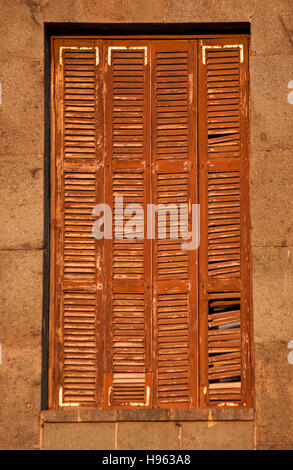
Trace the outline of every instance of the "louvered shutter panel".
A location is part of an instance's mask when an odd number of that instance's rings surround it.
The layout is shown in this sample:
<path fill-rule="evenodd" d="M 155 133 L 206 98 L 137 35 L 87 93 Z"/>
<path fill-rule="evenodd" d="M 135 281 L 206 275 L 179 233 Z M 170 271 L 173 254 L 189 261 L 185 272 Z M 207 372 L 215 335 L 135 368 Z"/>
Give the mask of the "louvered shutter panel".
<path fill-rule="evenodd" d="M 251 405 L 251 373 L 250 340 L 251 336 L 250 315 L 250 277 L 249 224 L 248 200 L 249 194 L 248 175 L 249 171 L 247 142 L 248 134 L 248 47 L 246 38 L 234 38 L 217 40 L 204 40 L 199 42 L 199 141 L 200 181 L 199 188 L 201 211 L 200 278 L 200 307 L 201 365 L 201 404 L 209 406 L 239 405 L 246 406 Z"/>
<path fill-rule="evenodd" d="M 54 357 L 50 357 L 49 379 L 53 393 L 50 397 L 50 406 L 97 406 L 100 400 L 97 384 L 99 379 L 97 365 L 101 342 L 100 315 L 102 308 L 102 291 L 96 288 L 102 283 L 102 272 L 97 267 L 97 262 L 102 253 L 102 243 L 96 241 L 92 235 L 92 209 L 97 202 L 102 202 L 100 188 L 102 179 L 97 167 L 102 158 L 102 98 L 99 57 L 101 56 L 101 41 L 84 41 L 54 40 L 54 80 L 52 90 L 54 98 L 52 112 L 55 117 L 55 125 L 52 131 L 52 145 L 51 198 L 51 319 L 51 341 Z"/>
<path fill-rule="evenodd" d="M 105 98 L 106 108 L 106 145 L 105 200 L 113 209 L 113 220 L 117 222 L 113 229 L 113 239 L 105 241 L 106 303 L 106 350 L 105 390 L 104 407 L 114 407 L 151 406 L 151 375 L 150 371 L 151 349 L 151 312 L 150 308 L 151 288 L 151 241 L 146 238 L 146 226 L 145 219 L 147 212 L 146 204 L 150 202 L 150 102 L 149 79 L 149 43 L 145 41 L 107 41 L 106 53 L 106 94 Z M 125 216 L 123 224 L 121 210 L 115 204 L 115 196 L 123 197 L 123 212 L 129 204 L 139 204 L 143 210 L 144 214 L 137 213 L 137 238 L 131 238 L 131 213 Z"/>
<path fill-rule="evenodd" d="M 196 406 L 196 355 L 197 339 L 196 316 L 197 310 L 196 299 L 196 250 L 182 250 L 182 238 L 176 238 L 176 234 L 169 232 L 177 223 L 166 210 L 167 229 L 165 238 L 159 223 L 165 216 L 164 211 L 156 211 L 156 230 L 153 245 L 153 318 L 154 343 L 153 354 L 154 376 L 154 407 L 187 407 Z M 152 171 L 152 202 L 156 204 L 169 205 L 187 204 L 189 224 L 191 219 L 191 204 L 196 204 L 196 162 L 195 158 L 196 138 L 195 111 L 196 82 L 195 41 L 177 40 L 179 41 L 153 41 L 152 46 Z"/>

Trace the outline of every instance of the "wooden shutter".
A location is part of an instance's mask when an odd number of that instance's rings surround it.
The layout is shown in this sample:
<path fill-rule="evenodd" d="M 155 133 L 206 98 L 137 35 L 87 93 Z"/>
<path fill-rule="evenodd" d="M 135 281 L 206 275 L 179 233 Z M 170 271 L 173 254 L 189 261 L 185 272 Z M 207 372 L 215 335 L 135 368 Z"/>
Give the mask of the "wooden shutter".
<path fill-rule="evenodd" d="M 177 238 L 169 232 L 171 225 L 170 213 L 167 217 L 167 239 L 162 239 L 157 219 L 164 217 L 164 213 L 156 211 L 156 231 L 153 246 L 153 308 L 154 342 L 153 356 L 154 376 L 154 405 L 158 407 L 187 407 L 196 406 L 197 373 L 196 368 L 197 329 L 196 320 L 197 309 L 196 294 L 196 266 L 197 262 L 195 250 L 182 250 L 182 238 Z M 177 40 L 179 41 L 153 41 L 152 46 L 152 185 L 153 203 L 166 205 L 183 203 L 188 205 L 188 217 L 191 222 L 191 204 L 196 204 L 196 162 L 195 158 L 196 138 L 195 112 L 196 80 L 195 41 Z"/>
<path fill-rule="evenodd" d="M 52 126 L 51 193 L 50 354 L 49 364 L 50 407 L 82 406 L 93 407 L 178 407 L 251 405 L 251 339 L 248 150 L 248 48 L 246 38 L 232 40 L 138 40 L 53 39 Z M 165 214 L 156 212 L 156 227 L 154 239 L 147 238 L 147 204 L 187 204 L 189 231 L 192 223 L 192 205 L 200 202 L 201 224 L 200 249 L 183 250 L 182 239 L 170 234 L 173 222 L 167 210 L 167 239 L 161 237 L 159 222 Z M 111 207 L 113 216 L 113 239 L 96 240 L 91 232 L 95 219 L 91 212 L 97 203 L 106 203 Z M 114 232 L 123 215 L 114 203 L 117 196 L 123 197 L 123 212 L 129 204 L 139 204 L 144 213 L 136 219 L 139 230 L 138 238 L 130 238 L 132 214 L 124 218 L 123 226 Z"/>
<path fill-rule="evenodd" d="M 247 145 L 248 131 L 248 47 L 246 38 L 232 38 L 234 39 L 204 40 L 199 42 L 199 139 L 200 183 L 199 188 L 201 211 L 200 277 L 200 296 L 201 374 L 201 404 L 211 406 L 234 405 L 251 406 L 251 395 L 250 340 L 251 336 L 250 315 L 250 281 L 249 216 L 249 171 Z"/>
<path fill-rule="evenodd" d="M 115 234 L 113 225 L 113 239 L 105 241 L 106 300 L 105 311 L 106 323 L 105 336 L 107 345 L 105 367 L 105 394 L 104 407 L 112 407 L 151 406 L 151 376 L 150 371 L 151 349 L 151 311 L 150 307 L 151 291 L 151 243 L 145 236 L 146 230 L 145 218 L 147 213 L 146 205 L 150 202 L 150 101 L 149 68 L 149 43 L 145 41 L 107 41 L 105 49 L 106 73 L 105 79 L 106 87 L 106 139 L 105 200 L 113 209 L 114 220 L 122 217 L 115 207 L 115 196 L 123 196 L 123 211 L 130 204 L 140 204 L 145 214 L 139 221 L 140 238 L 128 238 L 130 230 L 126 228 L 131 217 L 124 217 L 124 235 L 119 239 Z"/>
<path fill-rule="evenodd" d="M 74 40 L 53 40 L 53 53 L 52 112 L 54 125 L 52 131 L 51 199 L 51 313 L 49 378 L 50 384 L 50 406 L 97 406 L 100 400 L 97 384 L 99 380 L 97 364 L 101 349 L 100 315 L 102 310 L 102 290 L 96 287 L 102 283 L 102 272 L 97 266 L 102 254 L 102 244 L 92 237 L 92 208 L 98 202 L 102 202 L 102 177 L 96 166 L 102 159 L 102 142 L 103 138 L 102 115 L 102 98 L 100 72 L 101 41 Z"/>

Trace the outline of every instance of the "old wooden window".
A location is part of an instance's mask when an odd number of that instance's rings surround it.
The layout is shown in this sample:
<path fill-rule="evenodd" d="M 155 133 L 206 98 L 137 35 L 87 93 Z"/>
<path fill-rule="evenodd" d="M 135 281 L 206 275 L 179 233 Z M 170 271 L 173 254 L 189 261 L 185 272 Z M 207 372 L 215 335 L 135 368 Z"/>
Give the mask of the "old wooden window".
<path fill-rule="evenodd" d="M 102 408 L 123 407 L 147 407 L 252 406 L 249 206 L 248 114 L 248 39 L 245 35 L 216 38 L 67 38 L 52 38 L 52 106 L 50 292 L 49 403 L 50 408 L 77 406 Z M 160 238 L 157 222 L 154 239 L 147 236 L 147 204 L 187 203 L 190 225 L 192 204 L 200 204 L 200 249 L 182 250 L 182 238 Z M 137 238 L 119 237 L 119 230 L 132 231 L 127 214 L 121 227 L 110 237 L 98 240 L 93 237 L 92 228 L 97 218 L 92 212 L 95 205 L 106 202 L 113 210 L 113 219 L 119 222 L 121 215 L 114 204 L 115 196 L 123 196 L 123 209 L 130 203 L 139 204 L 143 211 L 139 222 L 142 236 Z M 166 218 L 168 230 L 173 225 L 170 215 Z"/>

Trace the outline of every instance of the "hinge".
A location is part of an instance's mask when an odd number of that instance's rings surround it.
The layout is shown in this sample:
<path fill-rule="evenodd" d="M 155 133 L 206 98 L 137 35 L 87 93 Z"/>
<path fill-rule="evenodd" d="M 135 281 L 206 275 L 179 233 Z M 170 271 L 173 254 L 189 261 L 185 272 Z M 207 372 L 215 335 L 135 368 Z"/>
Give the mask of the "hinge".
<path fill-rule="evenodd" d="M 217 45 L 206 45 L 202 46 L 202 63 L 205 64 L 206 64 L 206 49 L 214 49 L 231 48 L 235 48 L 239 47 L 240 49 L 240 62 L 242 63 L 244 59 L 244 48 L 243 44 L 238 44 L 234 45 L 225 45 L 221 46 Z"/>

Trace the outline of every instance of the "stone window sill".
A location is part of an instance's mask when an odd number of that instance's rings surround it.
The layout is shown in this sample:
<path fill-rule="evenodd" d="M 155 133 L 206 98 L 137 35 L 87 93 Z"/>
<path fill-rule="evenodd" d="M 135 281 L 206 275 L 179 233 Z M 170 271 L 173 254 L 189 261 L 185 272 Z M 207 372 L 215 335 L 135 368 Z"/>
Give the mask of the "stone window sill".
<path fill-rule="evenodd" d="M 157 409 L 135 410 L 125 409 L 109 410 L 83 409 L 81 408 L 73 409 L 51 410 L 41 411 L 41 421 L 44 423 L 83 422 L 100 422 L 157 421 L 179 422 L 186 421 L 252 421 L 254 418 L 254 408 L 232 408 L 224 407 L 222 408 L 190 409 Z"/>

